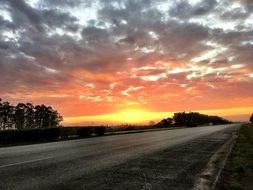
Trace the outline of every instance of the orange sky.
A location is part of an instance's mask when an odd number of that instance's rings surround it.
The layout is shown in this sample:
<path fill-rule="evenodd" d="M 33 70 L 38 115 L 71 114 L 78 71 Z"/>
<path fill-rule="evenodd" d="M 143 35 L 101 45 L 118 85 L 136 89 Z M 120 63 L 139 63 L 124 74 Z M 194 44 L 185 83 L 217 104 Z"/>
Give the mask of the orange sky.
<path fill-rule="evenodd" d="M 94 125 L 99 124 L 106 125 L 129 124 L 142 124 L 146 125 L 152 122 L 158 122 L 163 118 L 173 117 L 173 112 L 152 112 L 141 110 L 135 109 L 131 109 L 133 110 L 123 110 L 115 113 L 99 115 L 91 116 L 83 116 L 69 117 L 65 117 L 64 124 L 67 125 L 83 125 L 81 124 L 90 125 Z M 229 109 L 209 110 L 193 110 L 204 114 L 213 115 L 218 115 L 227 119 L 237 121 L 245 121 L 246 117 L 246 121 L 250 116 L 250 114 L 248 114 L 253 112 L 253 107 L 249 107 L 251 108 L 233 108 Z"/>
<path fill-rule="evenodd" d="M 71 4 L 67 1 L 50 1 L 30 0 L 25 2 L 5 1 L 0 9 L 0 23 L 0 98 L 15 104 L 19 102 L 30 102 L 34 104 L 47 104 L 59 111 L 64 118 L 63 124 L 67 125 L 99 123 L 147 123 L 151 120 L 157 121 L 179 111 L 197 111 L 213 115 L 219 115 L 232 120 L 248 120 L 249 114 L 253 112 L 253 53 L 253 19 L 252 14 L 253 8 L 249 1 L 188 1 L 124 1 L 120 2 L 115 0 L 106 3 L 100 0 L 95 0 L 88 3 L 76 1 Z"/>

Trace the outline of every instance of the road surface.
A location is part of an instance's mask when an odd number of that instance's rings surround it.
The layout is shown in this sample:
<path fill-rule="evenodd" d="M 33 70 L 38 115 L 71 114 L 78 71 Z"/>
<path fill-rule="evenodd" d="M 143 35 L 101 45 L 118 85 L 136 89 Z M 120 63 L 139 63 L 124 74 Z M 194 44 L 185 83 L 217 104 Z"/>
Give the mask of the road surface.
<path fill-rule="evenodd" d="M 101 137 L 39 144 L 20 146 L 0 148 L 0 189 L 73 189 L 135 189 L 131 185 L 131 181 L 127 184 L 123 185 L 126 179 L 117 176 L 117 171 L 127 166 L 123 172 L 130 168 L 143 167 L 136 163 L 140 159 L 149 158 L 150 155 L 155 155 L 162 151 L 172 154 L 175 149 L 181 145 L 181 150 L 186 154 L 186 145 L 199 143 L 198 147 L 189 151 L 188 147 L 189 154 L 185 155 L 180 155 L 178 151 L 179 159 L 184 159 L 190 155 L 192 160 L 192 153 L 197 149 L 203 152 L 208 150 L 208 143 L 213 144 L 213 149 L 208 153 L 208 157 L 219 146 L 227 140 L 233 131 L 237 130 L 240 124 L 233 124 L 231 125 L 225 125 L 201 127 L 167 130 L 139 133 L 109 136 L 105 136 Z M 178 176 L 178 172 L 183 172 L 179 163 L 170 175 Z M 132 174 L 125 178 L 129 179 L 135 175 Z M 108 186 L 105 186 L 105 180 L 108 180 Z M 156 162 L 159 164 L 165 164 L 166 162 Z M 114 185 L 113 177 L 117 178 Z M 152 188 L 152 184 L 145 182 L 145 185 L 149 184 Z M 170 166 L 167 165 L 163 167 L 168 166 L 168 175 Z M 212 137 L 208 142 L 204 141 Z M 141 188 L 137 184 L 136 189 Z M 160 166 L 158 165 L 153 168 L 154 169 Z M 145 189 L 153 189 L 148 187 Z M 203 144 L 203 150 L 201 149 Z"/>

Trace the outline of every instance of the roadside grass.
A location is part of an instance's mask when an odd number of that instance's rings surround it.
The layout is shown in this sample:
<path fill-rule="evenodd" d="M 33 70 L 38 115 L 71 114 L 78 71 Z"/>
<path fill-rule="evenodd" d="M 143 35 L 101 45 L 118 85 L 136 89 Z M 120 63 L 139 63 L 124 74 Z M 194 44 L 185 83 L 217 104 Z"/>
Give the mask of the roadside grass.
<path fill-rule="evenodd" d="M 229 158 L 226 166 L 223 173 L 223 176 L 220 182 L 220 186 L 219 189 L 230 190 L 253 190 L 253 124 L 246 124 L 241 127 L 237 141 L 233 150 Z"/>

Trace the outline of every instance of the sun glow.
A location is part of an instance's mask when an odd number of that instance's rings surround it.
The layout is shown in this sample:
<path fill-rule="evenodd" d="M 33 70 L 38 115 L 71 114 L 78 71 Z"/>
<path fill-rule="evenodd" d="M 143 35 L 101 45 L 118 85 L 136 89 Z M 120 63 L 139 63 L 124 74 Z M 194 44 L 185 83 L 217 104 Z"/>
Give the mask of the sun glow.
<path fill-rule="evenodd" d="M 147 124 L 151 121 L 158 121 L 163 118 L 172 116 L 173 112 L 153 112 L 145 110 L 137 109 L 129 109 L 125 110 L 122 110 L 118 112 L 114 113 L 101 115 L 91 116 L 70 117 L 65 117 L 64 125 L 65 124 L 66 125 L 75 124 L 75 123 L 79 124 L 84 123 L 88 125 L 93 124 L 98 124 L 96 123 L 103 124 L 109 124 L 107 125 L 114 124 Z"/>
<path fill-rule="evenodd" d="M 127 123 L 138 123 L 147 122 L 151 120 L 155 120 L 160 118 L 161 117 L 160 113 L 153 112 L 142 110 L 134 109 L 130 109 L 128 110 L 124 110 L 117 113 L 110 115 L 112 116 L 111 119 L 113 120 L 117 119 L 116 120 L 120 122 L 121 121 L 125 121 Z M 167 112 L 165 115 L 168 114 Z"/>
<path fill-rule="evenodd" d="M 122 110 L 115 113 L 106 114 L 102 115 L 90 116 L 68 117 L 64 117 L 64 125 L 101 125 L 99 124 L 107 125 L 128 124 L 147 124 L 151 121 L 155 121 L 155 122 L 159 121 L 164 118 L 172 117 L 174 112 L 157 112 L 140 109 L 125 109 L 127 110 Z M 241 114 L 247 114 L 252 112 L 253 111 L 253 107 L 249 107 L 247 108 L 232 108 L 228 109 L 208 110 L 187 110 L 190 111 L 194 111 L 210 115 L 218 115 L 226 118 L 227 116 L 231 116 Z"/>

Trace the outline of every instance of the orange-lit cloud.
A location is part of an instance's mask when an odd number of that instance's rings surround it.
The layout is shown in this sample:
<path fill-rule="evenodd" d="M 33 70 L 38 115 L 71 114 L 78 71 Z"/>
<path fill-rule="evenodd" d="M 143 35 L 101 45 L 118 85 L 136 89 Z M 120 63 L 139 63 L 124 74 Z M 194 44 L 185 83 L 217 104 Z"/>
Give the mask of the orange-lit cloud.
<path fill-rule="evenodd" d="M 142 121 L 156 120 L 177 111 L 210 110 L 221 110 L 209 112 L 232 118 L 248 119 L 246 111 L 250 112 L 253 104 L 253 54 L 252 15 L 253 7 L 251 1 L 214 1 L 159 1 L 126 1 L 122 2 L 115 0 L 108 2 L 103 0 L 89 1 L 80 0 L 72 2 L 64 0 L 60 1 L 25 1 L 7 1 L 0 5 L 0 95 L 2 99 L 13 103 L 22 102 L 31 102 L 35 104 L 47 104 L 58 110 L 64 116 L 66 124 L 90 122 L 92 120 L 99 122 L 103 121 L 128 122 L 127 112 L 132 124 L 135 117 Z M 131 113 L 126 110 L 143 110 Z"/>

